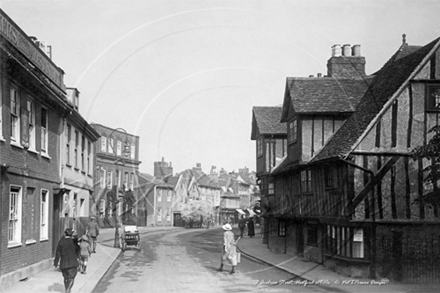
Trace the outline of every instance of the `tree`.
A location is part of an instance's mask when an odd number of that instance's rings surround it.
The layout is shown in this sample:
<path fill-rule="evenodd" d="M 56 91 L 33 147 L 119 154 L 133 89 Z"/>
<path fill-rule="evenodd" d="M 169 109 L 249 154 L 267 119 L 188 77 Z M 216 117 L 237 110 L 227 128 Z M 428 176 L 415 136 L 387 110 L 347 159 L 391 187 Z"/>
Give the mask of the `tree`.
<path fill-rule="evenodd" d="M 184 220 L 189 223 L 191 228 L 193 223 L 197 223 L 200 224 L 202 220 L 214 216 L 214 211 L 209 201 L 201 200 L 190 200 L 190 201 L 181 205 L 181 215 Z"/>
<path fill-rule="evenodd" d="M 432 184 L 434 190 L 423 195 L 418 198 L 416 198 L 414 202 L 423 203 L 431 205 L 432 207 L 440 204 L 440 191 L 438 187 L 437 188 L 437 183 L 440 177 L 440 126 L 435 126 L 429 130 L 428 133 L 433 135 L 429 142 L 425 145 L 414 148 L 411 153 L 414 160 L 421 159 L 427 159 L 431 161 L 431 164 L 424 168 L 423 172 L 428 174 L 422 181 Z"/>
<path fill-rule="evenodd" d="M 123 212 L 121 216 L 122 220 L 123 225 L 135 225 L 137 224 L 137 220 L 133 212 L 134 205 L 136 200 L 132 191 L 128 190 L 128 191 L 124 192 L 124 195 L 122 199 L 123 207 Z"/>

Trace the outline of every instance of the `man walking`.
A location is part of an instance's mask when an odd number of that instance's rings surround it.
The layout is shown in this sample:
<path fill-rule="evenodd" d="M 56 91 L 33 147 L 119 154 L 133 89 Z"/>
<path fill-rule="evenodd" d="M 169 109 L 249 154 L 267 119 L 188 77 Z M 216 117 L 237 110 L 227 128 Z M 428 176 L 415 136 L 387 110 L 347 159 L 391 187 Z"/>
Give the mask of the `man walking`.
<path fill-rule="evenodd" d="M 64 233 L 66 235 L 59 240 L 56 251 L 56 255 L 54 261 L 54 267 L 57 268 L 59 263 L 64 279 L 65 293 L 70 293 L 77 273 L 78 262 L 79 250 L 80 252 L 79 246 L 75 244 L 72 237 L 73 233 L 73 228 L 67 228 Z"/>
<path fill-rule="evenodd" d="M 94 253 L 96 253 L 96 244 L 97 238 L 99 235 L 99 226 L 97 222 L 94 220 L 96 220 L 95 216 L 91 216 L 90 218 L 91 220 L 88 224 L 86 228 L 86 234 L 89 238 L 91 242 L 91 246 L 93 254 Z"/>

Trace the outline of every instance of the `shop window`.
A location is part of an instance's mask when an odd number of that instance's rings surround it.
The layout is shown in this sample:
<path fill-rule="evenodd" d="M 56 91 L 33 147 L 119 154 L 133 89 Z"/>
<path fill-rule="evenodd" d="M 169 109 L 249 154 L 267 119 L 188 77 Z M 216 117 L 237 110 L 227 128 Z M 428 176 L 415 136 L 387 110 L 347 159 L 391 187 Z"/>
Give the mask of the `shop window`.
<path fill-rule="evenodd" d="M 440 85 L 427 85 L 427 110 L 430 111 L 440 111 Z"/>

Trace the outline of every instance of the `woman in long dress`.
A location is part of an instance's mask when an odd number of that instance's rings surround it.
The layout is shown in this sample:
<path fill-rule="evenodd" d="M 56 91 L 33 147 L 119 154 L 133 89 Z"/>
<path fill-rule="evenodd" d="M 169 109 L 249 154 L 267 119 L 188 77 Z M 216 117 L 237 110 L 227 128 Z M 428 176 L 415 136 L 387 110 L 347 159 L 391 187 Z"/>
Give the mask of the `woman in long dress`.
<path fill-rule="evenodd" d="M 232 230 L 232 226 L 228 223 L 222 226 L 223 230 L 225 230 L 223 240 L 222 254 L 221 261 L 221 265 L 218 271 L 223 271 L 223 267 L 225 263 L 231 265 L 232 267 L 230 274 L 234 274 L 235 272 L 235 267 L 237 264 L 237 254 L 236 245 L 240 237 L 235 241 L 234 233 L 230 230 Z"/>
<path fill-rule="evenodd" d="M 248 235 L 251 239 L 254 235 L 255 237 L 255 227 L 254 222 L 252 217 L 251 217 L 248 222 L 247 227 L 248 225 Z"/>

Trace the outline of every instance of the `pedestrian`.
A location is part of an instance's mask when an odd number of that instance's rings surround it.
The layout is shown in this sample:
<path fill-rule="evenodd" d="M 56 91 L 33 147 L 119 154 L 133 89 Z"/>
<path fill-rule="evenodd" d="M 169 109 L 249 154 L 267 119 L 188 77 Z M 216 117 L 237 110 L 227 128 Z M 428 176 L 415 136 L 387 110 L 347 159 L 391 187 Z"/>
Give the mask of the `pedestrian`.
<path fill-rule="evenodd" d="M 96 242 L 99 235 L 99 226 L 97 222 L 96 223 L 96 219 L 95 215 L 90 217 L 91 221 L 87 224 L 86 230 L 86 234 L 90 240 L 91 244 L 92 252 L 95 253 L 96 253 Z"/>
<path fill-rule="evenodd" d="M 91 257 L 91 248 L 88 240 L 89 240 L 87 236 L 85 235 L 83 235 L 80 240 L 80 273 L 85 274 L 86 274 L 86 270 L 88 261 L 88 258 Z"/>
<path fill-rule="evenodd" d="M 249 220 L 247 224 L 248 228 L 248 235 L 251 239 L 254 235 L 255 237 L 255 227 L 253 219 L 253 217 L 249 218 Z"/>
<path fill-rule="evenodd" d="M 79 251 L 79 247 L 75 244 L 72 237 L 73 233 L 73 228 L 67 228 L 64 233 L 64 237 L 62 237 L 59 241 L 56 249 L 56 253 L 54 261 L 54 267 L 56 270 L 59 264 L 64 280 L 65 292 L 70 293 L 77 273 Z"/>
<path fill-rule="evenodd" d="M 242 215 L 241 218 L 238 223 L 238 226 L 240 230 L 240 236 L 242 239 L 246 225 L 246 222 L 245 215 Z"/>
<path fill-rule="evenodd" d="M 226 263 L 232 266 L 232 268 L 230 272 L 230 274 L 234 274 L 235 272 L 235 267 L 237 264 L 237 254 L 236 245 L 240 237 L 235 242 L 235 237 L 233 232 L 230 230 L 232 230 L 232 226 L 228 223 L 224 225 L 223 224 L 222 229 L 225 230 L 223 240 L 222 250 L 221 263 L 220 267 L 218 270 L 219 272 L 223 271 L 223 267 L 225 263 Z"/>

